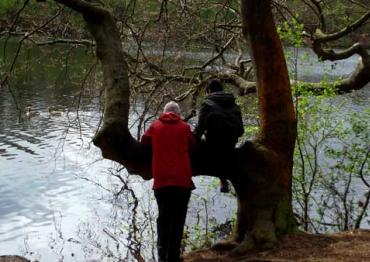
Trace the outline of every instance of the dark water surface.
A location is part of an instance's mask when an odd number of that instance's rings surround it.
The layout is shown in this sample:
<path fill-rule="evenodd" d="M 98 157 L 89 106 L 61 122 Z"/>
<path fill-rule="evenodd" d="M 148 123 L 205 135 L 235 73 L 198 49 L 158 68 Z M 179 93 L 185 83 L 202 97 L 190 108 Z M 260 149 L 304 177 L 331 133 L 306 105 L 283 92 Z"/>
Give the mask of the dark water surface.
<path fill-rule="evenodd" d="M 103 234 L 102 230 L 112 228 L 111 219 L 117 217 L 107 196 L 107 192 L 93 183 L 97 183 L 108 188 L 113 187 L 118 183 L 107 175 L 107 170 L 113 166 L 112 162 L 101 159 L 100 151 L 91 144 L 91 139 L 99 124 L 100 116 L 98 92 L 85 92 L 78 113 L 79 94 L 81 77 L 94 62 L 94 58 L 83 50 L 73 51 L 62 48 L 52 55 L 32 49 L 22 54 L 22 59 L 10 84 L 12 90 L 2 89 L 0 95 L 0 254 L 25 254 L 29 257 L 43 261 L 103 261 L 104 254 L 97 255 L 86 243 L 86 225 L 96 229 L 97 239 Z M 199 188 L 194 193 L 191 204 L 193 209 L 188 219 L 197 221 L 199 212 L 204 212 L 203 198 L 211 199 L 207 212 L 217 217 L 222 222 L 231 217 L 236 205 L 230 197 L 214 198 L 219 193 L 206 191 L 205 187 L 210 181 L 197 178 L 196 183 Z M 317 80 L 322 77 L 326 69 L 321 65 L 302 62 L 299 74 L 301 79 Z M 353 97 L 346 110 L 362 110 L 370 96 L 369 88 L 351 95 Z M 134 181 L 140 197 L 151 199 L 150 182 L 144 182 L 139 179 Z M 352 70 L 357 57 L 337 64 L 338 72 L 349 74 L 348 70 Z M 150 253 L 155 241 L 152 236 L 147 236 L 148 240 L 145 252 L 151 257 Z M 23 110 L 29 104 L 38 114 L 31 117 L 24 115 Z M 68 66 L 55 62 L 62 57 L 66 59 L 68 52 L 72 52 Z M 63 116 L 50 116 L 47 107 L 62 111 Z M 153 200 L 148 202 L 145 207 L 149 213 L 153 208 Z M 116 227 L 124 227 L 126 222 L 121 220 Z M 104 261 L 115 261 L 115 258 L 105 258 Z M 15 47 L 10 46 L 10 55 Z M 329 68 L 334 65 L 326 64 Z M 17 99 L 13 99 L 12 92 Z"/>
<path fill-rule="evenodd" d="M 59 49 L 60 53 L 52 57 L 37 50 L 31 49 L 24 53 L 10 85 L 11 89 L 2 89 L 0 95 L 0 254 L 33 254 L 33 258 L 43 261 L 56 261 L 62 251 L 54 242 L 59 239 L 65 241 L 76 236 L 77 224 L 88 220 L 99 206 L 90 204 L 100 197 L 95 186 L 78 177 L 88 177 L 103 182 L 105 176 L 98 176 L 111 164 L 107 161 L 102 161 L 98 150 L 91 146 L 91 139 L 98 124 L 100 117 L 96 99 L 92 98 L 91 102 L 83 105 L 78 114 L 76 112 L 80 88 L 73 83 L 84 72 L 85 64 L 92 58 L 81 51 L 70 56 L 75 61 L 69 61 L 68 67 L 53 61 L 69 53 Z M 28 118 L 24 113 L 25 106 L 32 106 L 33 111 L 38 113 Z M 48 107 L 62 112 L 62 116 L 51 116 L 48 111 Z M 69 247 L 67 242 L 65 249 L 73 248 L 63 253 L 77 253 L 73 246 Z M 12 92 L 17 99 L 13 100 Z"/>

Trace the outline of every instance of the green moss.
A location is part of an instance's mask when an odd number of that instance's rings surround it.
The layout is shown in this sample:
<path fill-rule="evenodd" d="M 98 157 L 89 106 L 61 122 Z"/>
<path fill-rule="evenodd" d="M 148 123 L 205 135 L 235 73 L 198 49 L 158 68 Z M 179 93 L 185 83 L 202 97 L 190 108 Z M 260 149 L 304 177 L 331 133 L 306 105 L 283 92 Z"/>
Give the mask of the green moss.
<path fill-rule="evenodd" d="M 285 195 L 278 204 L 276 209 L 275 216 L 275 223 L 276 231 L 277 235 L 288 234 L 294 234 L 298 233 L 298 228 L 293 214 L 290 200 L 287 193 Z"/>

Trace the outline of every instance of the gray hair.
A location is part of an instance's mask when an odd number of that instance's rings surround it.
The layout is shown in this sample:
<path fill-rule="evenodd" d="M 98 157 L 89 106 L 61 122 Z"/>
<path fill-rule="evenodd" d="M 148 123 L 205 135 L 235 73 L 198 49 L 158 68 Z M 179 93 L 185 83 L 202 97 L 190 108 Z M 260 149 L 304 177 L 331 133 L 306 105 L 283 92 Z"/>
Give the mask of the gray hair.
<path fill-rule="evenodd" d="M 177 114 L 180 115 L 181 113 L 180 107 L 179 107 L 178 103 L 174 102 L 175 101 L 172 101 L 168 102 L 164 107 L 163 113 L 164 111 L 164 113 L 168 112 L 172 112 Z"/>

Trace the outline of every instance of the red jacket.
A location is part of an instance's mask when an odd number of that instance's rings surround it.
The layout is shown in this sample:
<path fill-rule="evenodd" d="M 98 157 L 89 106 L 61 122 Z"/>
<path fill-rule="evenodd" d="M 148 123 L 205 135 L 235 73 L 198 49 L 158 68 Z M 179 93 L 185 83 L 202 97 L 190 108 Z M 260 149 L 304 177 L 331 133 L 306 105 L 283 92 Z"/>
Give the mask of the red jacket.
<path fill-rule="evenodd" d="M 161 114 L 159 119 L 154 121 L 142 137 L 141 143 L 152 146 L 152 172 L 154 180 L 153 189 L 169 186 L 178 186 L 187 188 L 191 188 L 192 184 L 191 179 L 192 174 L 189 153 L 189 148 L 195 144 L 195 140 L 188 124 L 181 120 L 180 116 L 171 112 Z"/>

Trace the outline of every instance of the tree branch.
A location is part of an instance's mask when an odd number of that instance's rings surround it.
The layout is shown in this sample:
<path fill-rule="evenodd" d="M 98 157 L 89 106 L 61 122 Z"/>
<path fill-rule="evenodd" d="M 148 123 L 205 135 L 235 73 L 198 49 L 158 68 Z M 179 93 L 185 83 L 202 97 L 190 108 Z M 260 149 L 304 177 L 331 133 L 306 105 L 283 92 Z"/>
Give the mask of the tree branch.
<path fill-rule="evenodd" d="M 50 40 L 39 42 L 35 42 L 36 45 L 41 46 L 59 44 L 69 44 L 73 45 L 84 46 L 88 47 L 95 46 L 95 42 L 85 39 L 77 40 L 79 39 L 52 39 L 54 40 Z"/>
<path fill-rule="evenodd" d="M 314 35 L 315 41 L 318 43 L 323 43 L 332 41 L 337 40 L 346 35 L 354 31 L 364 24 L 370 17 L 370 11 L 366 13 L 352 24 L 347 26 L 341 30 L 335 33 L 330 34 L 326 34 L 324 33 L 319 29 L 317 29 Z"/>
<path fill-rule="evenodd" d="M 91 16 L 99 17 L 108 13 L 108 10 L 105 9 L 93 4 L 87 2 L 83 0 L 53 0 L 60 3 L 84 15 Z"/>

